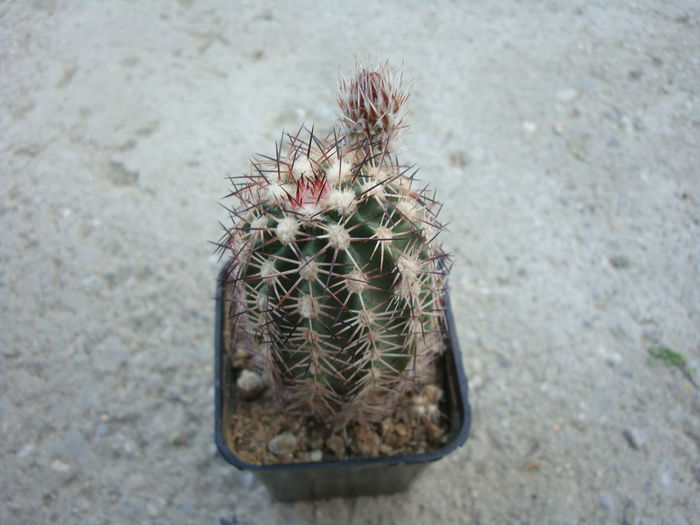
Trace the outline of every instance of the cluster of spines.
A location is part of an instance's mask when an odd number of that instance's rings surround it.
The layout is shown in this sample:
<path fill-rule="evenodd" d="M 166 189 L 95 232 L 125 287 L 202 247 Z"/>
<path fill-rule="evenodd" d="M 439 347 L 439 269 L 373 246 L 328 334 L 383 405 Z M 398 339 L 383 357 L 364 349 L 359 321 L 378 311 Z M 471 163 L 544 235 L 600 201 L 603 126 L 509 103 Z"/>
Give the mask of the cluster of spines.
<path fill-rule="evenodd" d="M 339 81 L 338 98 L 341 124 L 350 142 L 357 144 L 363 143 L 378 148 L 392 150 L 399 133 L 403 128 L 403 108 L 409 96 L 408 90 L 404 89 L 402 74 L 392 69 L 387 62 L 374 67 L 367 67 L 362 64 L 356 64 L 356 74 L 350 79 L 343 78 Z"/>

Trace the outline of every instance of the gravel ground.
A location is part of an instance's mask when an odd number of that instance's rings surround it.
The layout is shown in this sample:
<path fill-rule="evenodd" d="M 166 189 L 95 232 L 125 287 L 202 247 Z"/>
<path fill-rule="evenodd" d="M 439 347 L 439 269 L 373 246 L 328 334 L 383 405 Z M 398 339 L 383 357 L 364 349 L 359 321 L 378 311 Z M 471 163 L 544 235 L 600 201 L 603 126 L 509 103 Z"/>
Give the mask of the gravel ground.
<path fill-rule="evenodd" d="M 700 524 L 700 392 L 680 370 L 649 359 L 649 349 L 663 345 L 684 355 L 690 368 L 700 368 L 700 11 L 695 1 L 488 2 L 386 2 L 378 3 L 248 2 L 225 8 L 215 1 L 73 2 L 35 0 L 0 4 L 0 335 L 1 523 L 123 524 L 412 523 L 551 524 L 601 523 Z M 219 458 L 213 443 L 212 341 L 216 263 L 210 246 L 226 213 L 216 204 L 228 190 L 224 176 L 244 171 L 252 152 L 271 153 L 280 132 L 305 122 L 326 130 L 333 124 L 336 76 L 369 52 L 401 64 L 414 81 L 403 160 L 419 163 L 422 179 L 437 188 L 450 229 L 443 242 L 454 255 L 452 297 L 467 371 L 472 382 L 473 434 L 461 450 L 429 468 L 409 492 L 396 496 L 295 504 L 277 504 L 250 474 L 239 472 Z"/>

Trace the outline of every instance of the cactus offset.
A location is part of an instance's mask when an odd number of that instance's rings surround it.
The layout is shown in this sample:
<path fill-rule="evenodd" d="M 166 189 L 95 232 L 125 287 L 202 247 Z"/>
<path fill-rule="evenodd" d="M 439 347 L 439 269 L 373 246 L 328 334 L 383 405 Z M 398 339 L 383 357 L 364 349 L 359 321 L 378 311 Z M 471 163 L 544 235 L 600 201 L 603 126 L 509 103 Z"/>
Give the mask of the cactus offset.
<path fill-rule="evenodd" d="M 442 228 L 436 217 L 437 204 L 425 192 L 414 187 L 414 173 L 390 155 L 400 120 L 396 116 L 407 96 L 399 91 L 385 66 L 374 72 L 361 69 L 353 82 L 341 84 L 341 106 L 347 135 L 341 138 L 335 133 L 323 139 L 303 128 L 284 137 L 274 156 L 253 159 L 249 173 L 233 186 L 238 205 L 232 212 L 234 226 L 227 230 L 221 246 L 233 254 L 227 277 L 235 288 L 232 305 L 238 331 L 250 342 L 255 359 L 270 379 L 276 399 L 289 411 L 313 415 L 339 427 L 351 421 L 376 421 L 391 411 L 400 395 L 410 389 L 416 377 L 443 348 L 440 324 L 443 315 L 441 294 L 445 277 L 444 254 L 434 238 Z"/>
<path fill-rule="evenodd" d="M 402 116 L 403 107 L 408 98 L 408 93 L 403 90 L 403 77 L 391 69 L 387 62 L 375 68 L 367 68 L 360 64 L 353 79 L 340 79 L 338 102 L 341 113 L 341 123 L 346 132 L 349 142 L 365 144 L 365 149 L 380 150 L 385 148 L 390 149 L 395 142 L 398 134 L 403 127 Z"/>

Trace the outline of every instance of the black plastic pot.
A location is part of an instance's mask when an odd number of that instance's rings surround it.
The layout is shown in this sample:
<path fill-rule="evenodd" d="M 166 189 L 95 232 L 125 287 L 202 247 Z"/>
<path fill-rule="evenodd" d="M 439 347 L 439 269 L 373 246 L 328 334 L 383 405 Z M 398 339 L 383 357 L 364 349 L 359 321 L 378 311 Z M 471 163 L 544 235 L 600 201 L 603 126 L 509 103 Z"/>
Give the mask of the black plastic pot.
<path fill-rule="evenodd" d="M 441 449 L 421 454 L 374 458 L 357 458 L 332 461 L 286 464 L 257 465 L 246 462 L 236 457 L 225 441 L 223 433 L 223 420 L 228 404 L 232 402 L 230 393 L 233 383 L 233 371 L 231 366 L 224 364 L 223 328 L 225 319 L 222 282 L 219 278 L 216 300 L 215 366 L 215 438 L 218 449 L 228 462 L 240 469 L 253 472 L 267 487 L 276 499 L 285 502 L 368 495 L 389 494 L 406 490 L 418 475 L 431 463 L 460 447 L 467 439 L 471 422 L 471 412 L 468 400 L 468 386 L 463 367 L 448 295 L 445 291 L 446 320 L 445 335 L 448 347 L 438 361 L 438 366 L 444 375 L 446 416 L 449 422 L 449 440 Z"/>

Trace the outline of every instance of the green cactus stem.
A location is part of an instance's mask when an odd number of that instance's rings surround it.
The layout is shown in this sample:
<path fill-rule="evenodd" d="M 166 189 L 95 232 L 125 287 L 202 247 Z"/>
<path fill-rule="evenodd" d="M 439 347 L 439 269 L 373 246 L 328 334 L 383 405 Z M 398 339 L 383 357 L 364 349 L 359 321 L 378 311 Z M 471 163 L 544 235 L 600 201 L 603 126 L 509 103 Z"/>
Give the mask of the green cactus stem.
<path fill-rule="evenodd" d="M 415 188 L 415 172 L 390 154 L 398 120 L 392 121 L 406 96 L 395 93 L 380 73 L 361 70 L 349 90 L 363 89 L 372 96 L 350 95 L 358 104 L 348 104 L 352 114 L 347 136 L 330 135 L 322 139 L 306 128 L 285 136 L 273 155 L 255 158 L 247 175 L 233 181 L 236 206 L 231 212 L 234 225 L 226 231 L 220 247 L 233 255 L 226 275 L 235 288 L 231 310 L 237 329 L 250 343 L 254 360 L 270 380 L 274 394 L 285 410 L 312 415 L 338 427 L 353 421 L 369 422 L 381 419 L 393 408 L 399 396 L 411 388 L 418 376 L 443 347 L 440 324 L 443 316 L 442 293 L 446 276 L 445 255 L 435 237 L 443 229 L 436 216 L 440 206 L 424 189 Z M 385 111 L 381 105 L 388 99 L 391 111 Z"/>

